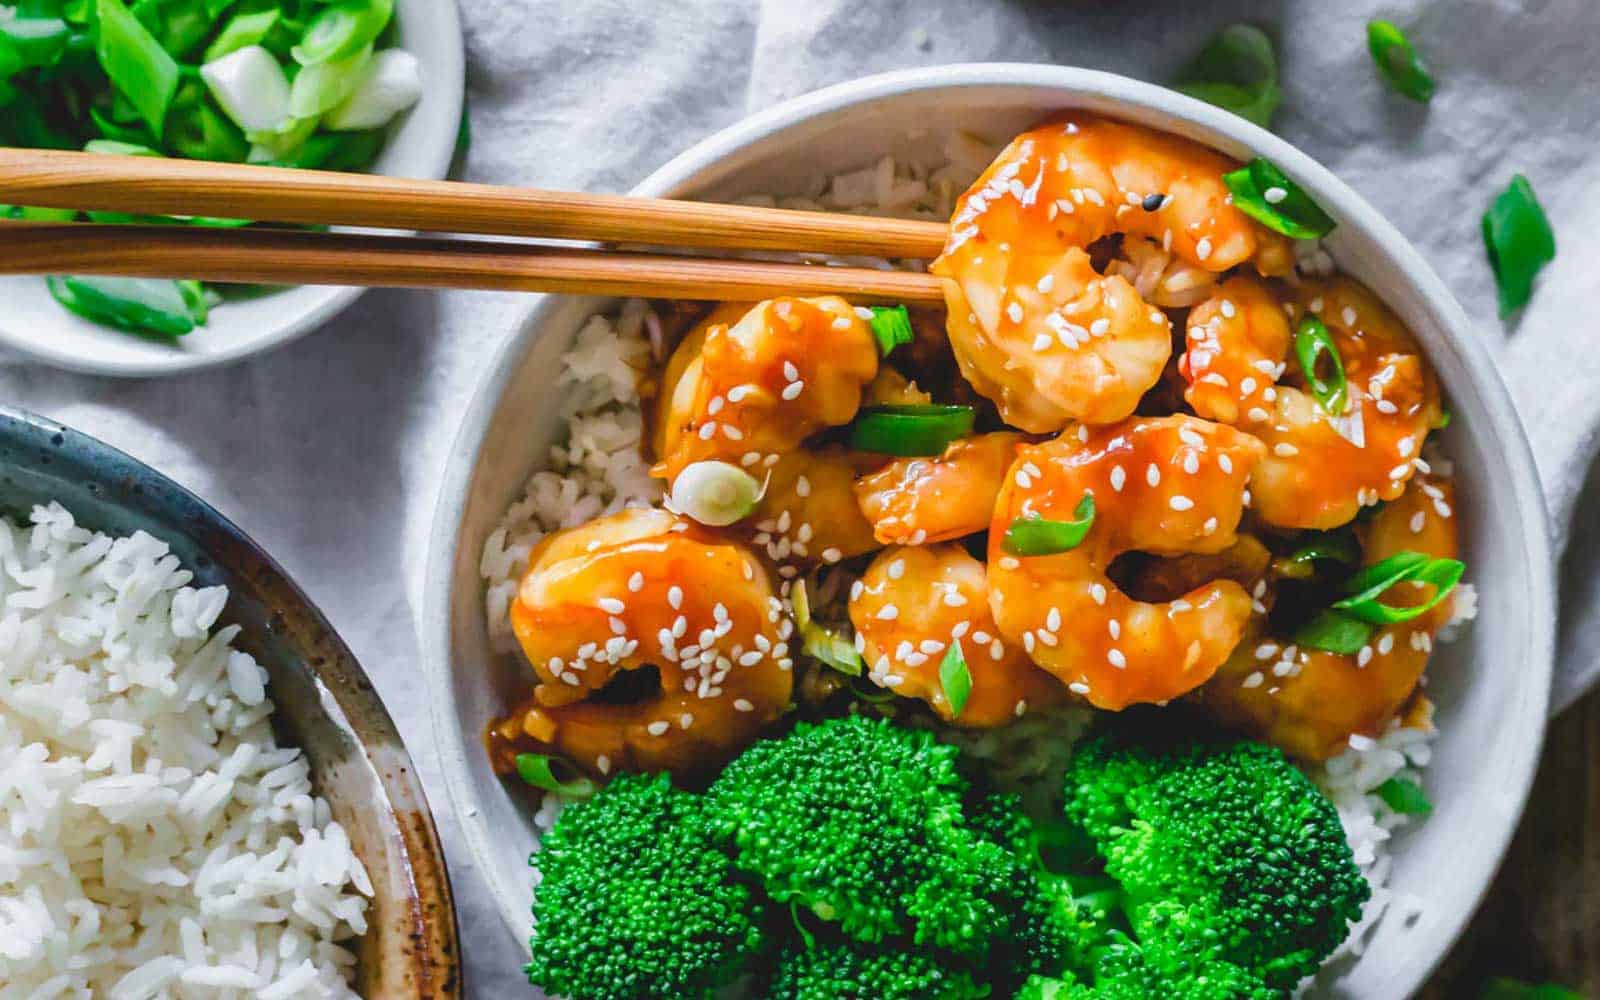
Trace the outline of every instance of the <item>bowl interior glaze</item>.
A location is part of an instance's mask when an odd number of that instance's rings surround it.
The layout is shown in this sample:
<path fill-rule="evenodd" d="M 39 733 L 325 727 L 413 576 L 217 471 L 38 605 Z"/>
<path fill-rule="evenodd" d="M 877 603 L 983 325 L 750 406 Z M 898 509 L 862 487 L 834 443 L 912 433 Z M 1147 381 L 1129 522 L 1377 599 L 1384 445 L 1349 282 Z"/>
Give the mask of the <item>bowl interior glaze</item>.
<path fill-rule="evenodd" d="M 83 527 L 122 536 L 142 530 L 167 542 L 200 586 L 226 585 L 230 598 L 220 621 L 243 626 L 233 645 L 250 653 L 269 672 L 269 694 L 277 708 L 273 721 L 280 739 L 305 750 L 318 794 L 326 798 L 372 878 L 375 896 L 368 913 L 369 931 L 359 944 L 359 993 L 368 998 L 453 998 L 461 995 L 459 957 L 453 899 L 435 827 L 411 758 L 371 683 L 339 636 L 283 571 L 243 533 L 193 494 L 136 460 L 68 427 L 0 406 L 0 515 L 25 520 L 32 506 L 58 500 Z"/>
<path fill-rule="evenodd" d="M 1359 961 L 1325 975 L 1317 995 L 1392 998 L 1415 990 L 1457 936 L 1485 889 L 1519 817 L 1541 745 L 1553 652 L 1553 573 L 1545 510 L 1525 437 L 1496 369 L 1461 309 L 1414 247 L 1356 193 L 1288 143 L 1232 115 L 1158 87 L 1103 73 L 1060 67 L 995 64 L 940 67 L 873 77 L 810 94 L 753 117 L 693 147 L 635 189 L 637 194 L 722 200 L 743 194 L 802 192 L 812 176 L 859 168 L 883 155 L 934 158 L 946 133 L 961 129 L 1000 142 L 1059 109 L 1088 109 L 1184 135 L 1238 158 L 1268 156 L 1311 194 L 1340 224 L 1326 243 L 1341 267 L 1373 288 L 1417 333 L 1445 385 L 1456 420 L 1443 438 L 1458 472 L 1463 550 L 1480 598 L 1480 618 L 1465 637 L 1436 654 L 1428 680 L 1442 732 L 1427 777 L 1435 815 L 1396 840 L 1393 888 L 1422 902 L 1422 915 L 1411 925 L 1385 921 Z M 536 303 L 484 381 L 467 417 L 443 481 L 421 623 L 425 663 L 433 690 L 436 731 L 455 806 L 468 841 L 514 932 L 526 937 L 530 897 L 525 856 L 535 837 L 527 795 L 492 775 L 480 746 L 482 727 L 528 684 L 521 669 L 490 651 L 477 566 L 483 542 L 562 429 L 551 374 L 584 319 L 610 302 L 550 296 Z"/>

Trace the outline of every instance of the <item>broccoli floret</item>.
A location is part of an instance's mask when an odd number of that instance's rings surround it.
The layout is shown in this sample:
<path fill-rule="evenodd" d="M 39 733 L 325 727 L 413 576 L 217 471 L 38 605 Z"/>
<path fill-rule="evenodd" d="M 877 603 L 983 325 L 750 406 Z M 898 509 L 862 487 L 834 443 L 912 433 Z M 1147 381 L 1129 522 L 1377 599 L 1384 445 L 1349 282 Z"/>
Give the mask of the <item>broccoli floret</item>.
<path fill-rule="evenodd" d="M 769 1000 L 976 1000 L 991 996 L 989 988 L 976 983 L 970 973 L 943 963 L 935 953 L 871 944 L 840 937 L 808 947 L 798 946 L 786 950 L 779 959 L 771 984 L 765 995 Z"/>
<path fill-rule="evenodd" d="M 921 943 L 970 952 L 982 949 L 994 934 L 999 913 L 980 887 L 991 876 L 985 869 L 1006 853 L 966 826 L 963 802 L 969 788 L 956 771 L 956 749 L 935 742 L 930 733 L 896 727 L 887 720 L 853 716 L 815 724 L 801 723 L 785 738 L 757 743 L 731 764 L 709 789 L 710 811 L 718 830 L 734 844 L 736 864 L 758 877 L 776 902 L 798 904 L 853 937 L 870 942 L 901 935 Z"/>
<path fill-rule="evenodd" d="M 1355 864 L 1335 807 L 1276 749 L 1250 742 L 1134 744 L 1111 738 L 1094 741 L 1079 749 L 1067 771 L 1066 812 L 1095 841 L 1109 875 L 1121 884 L 1143 965 L 1164 976 L 1186 975 L 1202 986 L 1214 980 L 1232 983 L 1230 965 L 1244 978 L 1282 994 L 1312 972 L 1344 939 L 1371 891 Z"/>
<path fill-rule="evenodd" d="M 536 891 L 533 957 L 526 969 L 531 982 L 554 994 L 597 1000 L 639 1000 L 645 998 L 708 998 L 751 968 L 767 946 L 766 904 L 743 879 L 706 828 L 703 797 L 673 788 L 668 776 L 627 775 L 618 777 L 590 800 L 567 807 L 535 856 L 542 878 Z"/>

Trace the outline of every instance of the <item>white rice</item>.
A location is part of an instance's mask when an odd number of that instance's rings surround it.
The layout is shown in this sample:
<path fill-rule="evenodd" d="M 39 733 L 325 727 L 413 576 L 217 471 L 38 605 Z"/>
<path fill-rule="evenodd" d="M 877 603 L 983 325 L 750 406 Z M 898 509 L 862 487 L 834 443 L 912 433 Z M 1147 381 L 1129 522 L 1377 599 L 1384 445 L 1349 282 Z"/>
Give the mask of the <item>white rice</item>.
<path fill-rule="evenodd" d="M 613 319 L 596 316 L 583 328 L 564 360 L 559 385 L 572 434 L 569 445 L 552 447 L 549 468 L 532 476 L 525 497 L 512 506 L 485 544 L 479 571 L 485 581 L 489 630 L 500 652 L 516 653 L 508 609 L 532 546 L 545 534 L 630 505 L 654 505 L 660 501 L 660 486 L 650 479 L 639 449 L 643 424 L 635 378 L 638 371 L 660 357 L 661 345 L 645 338 L 648 304 L 634 299 Z M 1392 866 L 1391 837 L 1412 818 L 1394 813 L 1375 792 L 1384 781 L 1398 775 L 1420 782 L 1436 732 L 1395 727 L 1378 739 L 1362 742 L 1329 762 L 1304 768 L 1336 804 L 1356 859 L 1373 890 L 1372 900 L 1339 953 L 1357 955 L 1386 913 L 1398 910 L 1409 923 L 1420 913 L 1420 900 L 1396 898 L 1387 885 Z M 945 162 L 931 168 L 884 158 L 860 170 L 816 180 L 810 190 L 789 197 L 751 196 L 743 203 L 945 220 L 953 213 L 955 199 L 995 157 L 997 148 L 970 135 L 955 134 L 944 143 Z M 1072 708 L 1053 713 L 1036 713 L 1003 730 L 978 734 L 941 726 L 941 738 L 960 744 L 967 753 L 994 761 L 1001 788 L 1022 792 L 1035 809 L 1052 793 L 1051 776 L 1059 774 L 1094 716 L 1088 709 Z M 1452 620 L 1439 634 L 1439 641 L 1452 640 L 1477 613 L 1475 588 L 1464 582 L 1457 589 Z M 1336 265 L 1318 240 L 1296 242 L 1297 265 L 1308 274 L 1331 274 Z M 566 803 L 550 794 L 534 819 L 540 831 L 552 828 Z M 1429 460 L 1436 473 L 1449 476 L 1450 464 L 1431 441 Z M 849 263 L 891 267 L 891 261 L 852 258 Z"/>
<path fill-rule="evenodd" d="M 278 747 L 270 727 L 264 672 L 248 654 L 230 648 L 238 626 L 212 629 L 228 598 L 224 587 L 196 589 L 166 544 L 142 532 L 119 539 L 79 528 L 65 508 L 35 507 L 29 527 L 0 522 L 0 1000 L 257 997 L 266 1000 L 354 996 L 347 982 L 356 958 L 341 942 L 365 932 L 370 881 L 346 834 L 311 788 L 308 764 L 298 749 Z"/>

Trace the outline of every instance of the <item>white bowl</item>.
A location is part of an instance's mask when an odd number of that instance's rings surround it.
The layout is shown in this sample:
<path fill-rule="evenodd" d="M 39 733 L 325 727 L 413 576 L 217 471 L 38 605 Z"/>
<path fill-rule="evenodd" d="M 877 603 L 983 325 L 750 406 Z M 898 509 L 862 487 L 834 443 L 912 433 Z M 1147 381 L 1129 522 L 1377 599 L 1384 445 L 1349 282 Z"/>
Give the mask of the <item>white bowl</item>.
<path fill-rule="evenodd" d="M 353 303 L 365 289 L 339 286 L 302 286 L 227 304 L 212 310 L 208 323 L 173 342 L 142 337 L 94 323 L 68 312 L 51 297 L 41 277 L 4 277 L 0 279 L 0 344 L 60 368 L 96 374 L 136 377 L 166 375 L 227 364 L 287 342 L 319 326 Z M 442 179 L 448 172 L 457 141 L 464 96 L 464 44 L 455 0 L 398 0 L 396 11 L 397 43 L 419 59 L 425 88 L 421 101 L 390 126 L 390 135 L 372 172 L 399 177 Z"/>
<path fill-rule="evenodd" d="M 1306 189 L 1340 224 L 1327 242 L 1340 266 L 1369 285 L 1416 331 L 1446 387 L 1455 418 L 1444 441 L 1457 466 L 1464 555 L 1480 596 L 1480 617 L 1464 638 L 1438 652 L 1429 674 L 1441 731 L 1427 779 L 1435 814 L 1397 839 L 1392 887 L 1424 903 L 1417 922 L 1384 921 L 1362 957 L 1326 994 L 1389 999 L 1408 994 L 1421 984 L 1476 908 L 1518 820 L 1541 746 L 1553 653 L 1554 575 L 1544 507 L 1527 441 L 1496 368 L 1461 309 L 1419 253 L 1376 210 L 1307 155 L 1238 117 L 1158 87 L 1099 72 L 1036 65 L 967 65 L 893 73 L 838 86 L 788 102 L 713 136 L 672 161 L 635 189 L 635 194 L 723 199 L 747 193 L 799 190 L 807 176 L 861 167 L 887 152 L 912 153 L 952 127 L 1001 140 L 1059 108 L 1086 108 L 1187 136 L 1239 158 L 1268 156 Z M 425 588 L 421 639 L 446 782 L 465 838 L 513 933 L 525 938 L 531 898 L 526 857 L 536 837 L 526 796 L 491 773 L 480 738 L 488 721 L 527 686 L 521 670 L 490 651 L 477 566 L 484 541 L 559 432 L 552 372 L 585 317 L 611 304 L 603 300 L 548 296 L 532 305 L 517 335 L 508 340 L 471 406 L 444 476 Z"/>

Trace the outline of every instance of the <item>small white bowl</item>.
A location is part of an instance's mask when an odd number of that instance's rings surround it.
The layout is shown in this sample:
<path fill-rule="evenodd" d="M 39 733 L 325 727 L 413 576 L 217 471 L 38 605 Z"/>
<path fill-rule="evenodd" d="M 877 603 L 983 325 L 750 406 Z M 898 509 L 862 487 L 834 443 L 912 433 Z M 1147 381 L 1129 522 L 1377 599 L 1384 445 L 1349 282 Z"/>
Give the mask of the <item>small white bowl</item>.
<path fill-rule="evenodd" d="M 0 281 L 0 344 L 59 368 L 96 374 L 133 377 L 159 376 L 228 364 L 287 342 L 317 327 L 350 305 L 366 289 L 340 286 L 303 286 L 226 304 L 213 310 L 207 324 L 174 341 L 147 338 L 99 325 L 68 312 L 51 297 L 41 277 L 4 277 Z M 455 0 L 399 0 L 396 7 L 397 44 L 418 57 L 424 83 L 423 99 L 390 126 L 390 135 L 371 172 L 398 177 L 441 179 L 448 172 L 457 141 L 464 96 L 464 44 Z"/>
<path fill-rule="evenodd" d="M 747 193 L 799 190 L 808 175 L 858 168 L 886 153 L 912 154 L 952 127 L 1004 139 L 1060 108 L 1089 109 L 1190 137 L 1243 160 L 1259 154 L 1276 162 L 1340 223 L 1327 244 L 1340 266 L 1373 288 L 1417 333 L 1446 388 L 1455 418 L 1444 439 L 1458 475 L 1463 548 L 1480 600 L 1479 618 L 1461 640 L 1440 649 L 1428 673 L 1441 731 L 1426 781 L 1436 809 L 1429 820 L 1396 838 L 1391 888 L 1424 904 L 1415 924 L 1386 919 L 1359 960 L 1321 994 L 1388 1000 L 1410 994 L 1423 982 L 1473 912 L 1517 823 L 1542 742 L 1553 653 L 1554 577 L 1545 510 L 1527 441 L 1493 361 L 1455 300 L 1416 249 L 1368 203 L 1304 153 L 1238 117 L 1156 86 L 1098 72 L 1052 66 L 983 64 L 924 69 L 872 77 L 790 101 L 711 137 L 671 162 L 635 189 L 635 194 L 726 199 Z M 536 836 L 525 796 L 492 774 L 480 739 L 487 723 L 527 686 L 525 673 L 490 650 L 478 562 L 484 541 L 560 431 L 557 394 L 549 390 L 561 355 L 586 317 L 613 304 L 603 300 L 548 296 L 532 306 L 519 332 L 505 343 L 469 410 L 443 479 L 419 629 L 445 777 L 465 839 L 514 934 L 526 937 L 531 897 L 526 858 Z"/>

